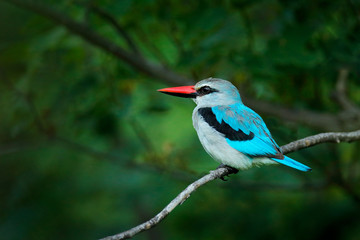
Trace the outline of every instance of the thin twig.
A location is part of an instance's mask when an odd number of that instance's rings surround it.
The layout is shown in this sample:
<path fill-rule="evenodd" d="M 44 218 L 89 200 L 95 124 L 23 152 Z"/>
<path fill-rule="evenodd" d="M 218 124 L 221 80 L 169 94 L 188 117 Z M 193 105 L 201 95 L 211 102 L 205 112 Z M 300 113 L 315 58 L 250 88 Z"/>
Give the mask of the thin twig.
<path fill-rule="evenodd" d="M 111 15 L 105 11 L 100 8 L 93 5 L 90 5 L 89 7 L 92 11 L 98 15 L 106 21 L 111 24 L 116 31 L 125 41 L 129 47 L 132 51 L 134 53 L 140 56 L 140 53 L 132 38 L 124 29 L 116 19 Z"/>
<path fill-rule="evenodd" d="M 184 190 L 174 199 L 160 212 L 156 216 L 145 222 L 133 228 L 119 234 L 112 236 L 106 237 L 101 240 L 112 240 L 127 239 L 132 237 L 140 232 L 148 230 L 156 225 L 160 222 L 171 212 L 179 205 L 183 203 L 196 189 L 205 184 L 216 179 L 227 175 L 230 171 L 226 168 L 220 168 L 213 171 L 199 179 L 191 184 Z"/>
<path fill-rule="evenodd" d="M 358 140 L 360 140 L 360 130 L 355 130 L 357 131 L 347 132 L 334 132 L 322 133 L 304 138 L 296 141 L 294 141 L 281 147 L 282 152 L 285 154 L 296 151 L 301 149 L 310 147 L 316 145 L 320 143 L 329 142 L 337 143 L 344 142 L 350 142 Z"/>
<path fill-rule="evenodd" d="M 325 131 L 340 131 L 344 130 L 344 125 L 336 114 L 324 113 L 312 111 L 305 109 L 298 110 L 284 107 L 277 104 L 264 101 L 249 97 L 244 93 L 241 92 L 241 95 L 244 100 L 245 105 L 246 105 L 258 112 L 275 116 L 284 120 L 294 122 L 305 124 L 316 128 L 317 129 L 321 129 Z M 346 124 L 351 125 L 352 121 L 350 119 Z M 356 128 L 360 127 L 359 123 L 356 123 Z"/>
<path fill-rule="evenodd" d="M 72 19 L 66 14 L 58 11 L 46 4 L 40 3 L 40 1 L 20 0 L 1 0 L 29 10 L 45 17 L 67 28 L 71 32 L 79 36 L 93 45 L 98 47 L 106 52 L 111 54 L 127 63 L 136 69 L 150 76 L 175 84 L 180 84 L 191 83 L 193 81 L 161 66 L 153 63 L 143 58 L 141 58 L 137 55 L 124 49 L 112 41 L 102 36 L 88 27 L 87 25 Z"/>
<path fill-rule="evenodd" d="M 226 176 L 231 172 L 226 168 L 219 168 L 215 170 L 204 176 L 191 184 L 184 190 L 174 199 L 161 211 L 154 217 L 147 221 L 124 232 L 111 236 L 101 239 L 104 240 L 117 240 L 126 239 L 130 238 L 143 231 L 148 230 L 158 224 L 172 211 L 179 205 L 186 201 L 189 197 L 196 189 L 205 184 L 218 178 Z M 295 141 L 283 146 L 281 150 L 285 153 L 288 153 L 312 146 L 322 143 L 329 142 L 334 142 L 338 143 L 343 142 L 349 142 L 357 140 L 360 140 L 360 130 L 351 132 L 331 133 L 323 133 L 311 136 Z"/>
<path fill-rule="evenodd" d="M 139 71 L 164 82 L 168 84 L 181 85 L 194 83 L 194 80 L 182 76 L 175 72 L 161 66 L 153 63 L 143 58 L 139 58 L 136 54 L 127 51 L 118 45 L 100 35 L 85 24 L 75 21 L 65 14 L 58 11 L 46 4 L 40 3 L 39 1 L 19 0 L 0 0 L 1 1 L 8 2 L 19 7 L 24 8 L 43 16 L 65 27 L 71 32 L 79 36 L 89 43 L 100 48 L 106 52 L 111 54 L 127 63 Z M 284 120 L 305 124 L 326 131 L 343 131 L 347 129 L 355 129 L 360 127 L 360 121 L 352 115 L 331 114 L 307 110 L 295 110 L 286 108 L 286 107 L 248 97 L 244 97 L 246 103 L 256 111 L 278 117 Z"/>
<path fill-rule="evenodd" d="M 350 72 L 349 68 L 345 67 L 339 69 L 339 71 L 334 94 L 333 94 L 335 99 L 342 108 L 346 111 L 350 112 L 354 114 L 360 115 L 360 110 L 354 103 L 350 101 L 347 95 L 347 84 L 348 76 Z"/>
<path fill-rule="evenodd" d="M 349 69 L 347 68 L 340 68 L 335 88 L 336 92 L 336 96 L 339 102 L 345 109 L 348 108 L 348 101 L 346 97 L 347 87 L 347 81 L 349 73 Z"/>

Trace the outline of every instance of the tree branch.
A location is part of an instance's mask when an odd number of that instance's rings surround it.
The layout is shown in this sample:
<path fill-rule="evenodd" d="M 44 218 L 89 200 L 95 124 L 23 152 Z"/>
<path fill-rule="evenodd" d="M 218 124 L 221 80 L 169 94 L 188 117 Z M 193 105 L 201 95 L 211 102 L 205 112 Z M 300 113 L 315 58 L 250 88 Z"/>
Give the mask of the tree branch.
<path fill-rule="evenodd" d="M 132 237 L 140 232 L 148 230 L 153 227 L 159 223 L 171 212 L 179 205 L 183 203 L 187 198 L 189 198 L 191 193 L 201 186 L 207 183 L 223 176 L 226 176 L 230 171 L 226 168 L 220 168 L 213 171 L 199 179 L 191 184 L 184 190 L 174 199 L 160 212 L 156 216 L 149 220 L 131 229 L 116 235 L 107 237 L 101 240 L 114 240 L 127 239 Z"/>
<path fill-rule="evenodd" d="M 163 219 L 179 205 L 188 199 L 193 192 L 201 186 L 205 184 L 218 178 L 225 177 L 230 173 L 229 169 L 225 168 L 219 168 L 215 170 L 204 176 L 191 184 L 184 190 L 174 199 L 161 211 L 154 217 L 147 221 L 139 225 L 121 233 L 101 239 L 104 240 L 116 240 L 127 239 L 132 237 L 141 232 L 148 230 L 153 227 L 160 223 Z M 290 143 L 281 147 L 282 150 L 285 154 L 322 143 L 329 142 L 333 142 L 337 143 L 344 142 L 349 142 L 357 140 L 360 140 L 360 130 L 351 132 L 327 133 L 323 133 L 307 137 Z"/>
<path fill-rule="evenodd" d="M 34 12 L 47 18 L 65 27 L 71 32 L 79 36 L 92 45 L 96 46 L 122 60 L 139 71 L 169 84 L 180 85 L 195 83 L 193 79 L 184 77 L 162 66 L 153 63 L 131 52 L 125 50 L 113 42 L 100 35 L 91 29 L 85 24 L 73 20 L 65 14 L 57 11 L 44 4 L 37 1 L 23 0 L 1 0 L 9 3 Z M 244 97 L 246 103 L 255 110 L 267 114 L 279 117 L 285 120 L 300 123 L 326 131 L 342 131 L 360 128 L 360 122 L 358 118 L 354 118 L 354 114 L 330 114 L 307 110 L 294 110 L 278 105 L 276 106 L 272 103 L 248 97 Z"/>
<path fill-rule="evenodd" d="M 349 69 L 347 68 L 341 68 L 339 71 L 339 73 L 335 88 L 334 96 L 337 101 L 338 101 L 339 105 L 345 109 L 351 109 L 352 107 L 351 103 L 348 100 L 346 95 L 347 91 L 347 81 L 349 73 Z"/>
<path fill-rule="evenodd" d="M 354 103 L 350 101 L 347 95 L 348 90 L 347 86 L 348 76 L 350 72 L 350 69 L 346 67 L 343 67 L 339 69 L 338 77 L 333 95 L 334 98 L 343 109 L 347 112 L 354 115 L 360 116 L 360 110 Z"/>
<path fill-rule="evenodd" d="M 136 46 L 132 38 L 131 37 L 124 29 L 115 18 L 108 13 L 103 10 L 102 9 L 97 7 L 92 4 L 89 6 L 90 10 L 91 10 L 113 26 L 113 27 L 120 36 L 123 37 L 127 44 L 134 54 L 141 56 L 140 52 Z"/>
<path fill-rule="evenodd" d="M 177 74 L 161 66 L 157 65 L 142 58 L 139 58 L 138 55 L 131 53 L 109 40 L 100 35 L 91 29 L 85 24 L 73 20 L 63 13 L 61 13 L 48 6 L 37 1 L 21 0 L 2 0 L 23 8 L 27 9 L 45 17 L 67 28 L 71 32 L 79 36 L 88 42 L 121 59 L 136 69 L 148 75 L 168 82 L 174 84 L 181 84 L 193 82 L 193 80 L 187 78 Z"/>
<path fill-rule="evenodd" d="M 351 142 L 353 141 L 360 140 L 360 130 L 355 130 L 357 131 L 347 132 L 334 132 L 322 133 L 304 138 L 296 141 L 294 141 L 281 147 L 281 151 L 282 150 L 284 154 L 290 153 L 298 150 L 310 147 L 316 145 L 320 143 L 329 142 L 337 143 L 344 142 Z"/>
<path fill-rule="evenodd" d="M 89 43 L 111 54 L 127 63 L 136 69 L 148 75 L 162 80 L 170 84 L 186 84 L 194 81 L 178 74 L 161 66 L 152 63 L 144 59 L 140 58 L 135 54 L 127 51 L 118 45 L 95 32 L 86 25 L 70 18 L 65 14 L 59 12 L 37 1 L 19 0 L 2 0 L 29 10 L 46 17 L 55 22 L 65 27 L 71 32 L 79 36 Z M 291 121 L 305 123 L 309 125 L 323 129 L 333 129 L 337 130 L 344 129 L 343 122 L 348 119 L 351 127 L 359 126 L 358 119 L 343 118 L 338 115 L 314 112 L 315 111 L 296 111 L 281 107 L 262 101 L 246 98 L 247 102 L 256 110 L 283 118 Z M 158 214 L 153 218 L 146 222 L 125 232 L 105 238 L 109 240 L 123 239 L 131 237 L 156 225 L 164 219 L 177 206 L 184 202 L 195 190 L 206 183 L 229 174 L 229 170 L 225 168 L 221 168 L 213 171 L 191 184 L 172 201 Z M 360 139 L 360 131 L 346 133 L 326 133 L 313 136 L 288 144 L 283 147 L 284 153 L 294 151 L 324 142 L 331 142 L 354 141 Z"/>
<path fill-rule="evenodd" d="M 288 108 L 272 103 L 261 100 L 256 99 L 245 96 L 244 99 L 244 103 L 251 108 L 258 112 L 275 116 L 288 121 L 300 123 L 320 129 L 327 131 L 339 131 L 344 130 L 344 125 L 338 115 L 326 113 L 317 112 L 308 110 L 297 110 Z M 348 126 L 351 130 L 360 126 L 358 121 L 354 127 L 350 123 L 354 121 L 349 121 L 348 124 L 352 126 Z M 244 94 L 240 94 L 243 96 Z"/>

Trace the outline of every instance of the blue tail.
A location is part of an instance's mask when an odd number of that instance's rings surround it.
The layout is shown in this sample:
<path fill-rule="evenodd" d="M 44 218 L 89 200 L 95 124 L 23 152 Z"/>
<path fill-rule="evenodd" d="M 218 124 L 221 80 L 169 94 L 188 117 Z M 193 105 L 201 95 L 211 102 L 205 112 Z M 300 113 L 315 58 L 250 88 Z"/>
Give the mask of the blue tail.
<path fill-rule="evenodd" d="M 286 156 L 284 156 L 284 159 L 280 159 L 270 158 L 273 160 L 279 163 L 296 169 L 302 171 L 307 172 L 313 170 L 309 167 L 288 157 Z"/>

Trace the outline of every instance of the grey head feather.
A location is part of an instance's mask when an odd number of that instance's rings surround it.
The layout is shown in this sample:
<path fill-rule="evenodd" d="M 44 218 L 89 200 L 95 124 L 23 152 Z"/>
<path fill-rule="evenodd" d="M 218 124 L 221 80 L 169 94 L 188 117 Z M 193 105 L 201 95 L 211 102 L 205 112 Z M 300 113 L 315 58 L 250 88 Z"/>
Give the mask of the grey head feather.
<path fill-rule="evenodd" d="M 206 95 L 200 95 L 194 99 L 195 103 L 199 106 L 204 107 L 211 107 L 221 105 L 228 105 L 236 103 L 242 103 L 241 100 L 240 95 L 236 87 L 229 81 L 217 78 L 208 78 L 198 82 L 195 86 L 195 90 L 198 90 L 206 86 L 207 86 L 217 91 L 215 91 Z"/>

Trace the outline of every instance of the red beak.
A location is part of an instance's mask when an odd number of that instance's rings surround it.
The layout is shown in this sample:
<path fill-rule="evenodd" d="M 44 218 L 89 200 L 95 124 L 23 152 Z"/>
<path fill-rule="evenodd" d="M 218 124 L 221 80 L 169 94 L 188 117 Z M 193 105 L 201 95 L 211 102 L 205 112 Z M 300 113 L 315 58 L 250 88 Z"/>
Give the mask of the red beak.
<path fill-rule="evenodd" d="M 181 87 L 176 87 L 160 89 L 158 91 L 163 93 L 175 96 L 187 98 L 196 98 L 198 95 L 195 89 L 194 90 L 194 86 L 179 86 Z"/>

